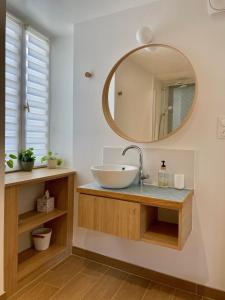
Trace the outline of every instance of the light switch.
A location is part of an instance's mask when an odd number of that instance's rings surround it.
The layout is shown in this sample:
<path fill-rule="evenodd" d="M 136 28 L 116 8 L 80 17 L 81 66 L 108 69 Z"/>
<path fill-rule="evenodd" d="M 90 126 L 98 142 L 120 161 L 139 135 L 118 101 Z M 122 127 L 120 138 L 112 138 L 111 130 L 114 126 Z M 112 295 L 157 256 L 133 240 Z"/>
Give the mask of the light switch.
<path fill-rule="evenodd" d="M 225 139 L 225 116 L 219 116 L 218 119 L 218 125 L 217 134 L 218 138 L 223 139 Z"/>

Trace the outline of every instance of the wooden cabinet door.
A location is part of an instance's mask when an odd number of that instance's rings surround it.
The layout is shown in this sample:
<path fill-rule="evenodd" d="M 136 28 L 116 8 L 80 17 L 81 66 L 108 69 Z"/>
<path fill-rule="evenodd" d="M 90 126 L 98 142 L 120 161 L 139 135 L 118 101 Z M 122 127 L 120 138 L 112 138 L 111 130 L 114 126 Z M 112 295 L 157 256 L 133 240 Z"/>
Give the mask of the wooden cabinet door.
<path fill-rule="evenodd" d="M 116 199 L 100 197 L 93 196 L 89 195 L 81 194 L 79 195 L 78 214 L 78 226 L 110 234 L 129 239 L 136 240 L 140 240 L 140 204 Z"/>

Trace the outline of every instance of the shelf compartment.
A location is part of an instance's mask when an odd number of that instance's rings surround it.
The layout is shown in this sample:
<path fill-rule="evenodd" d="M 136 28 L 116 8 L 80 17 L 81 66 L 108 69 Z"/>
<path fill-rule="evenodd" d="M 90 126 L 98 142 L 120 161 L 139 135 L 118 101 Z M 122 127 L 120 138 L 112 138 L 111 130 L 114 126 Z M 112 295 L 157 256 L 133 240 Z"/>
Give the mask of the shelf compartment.
<path fill-rule="evenodd" d="M 45 223 L 60 217 L 68 213 L 64 210 L 54 209 L 54 210 L 48 213 L 42 213 L 35 211 L 31 211 L 20 215 L 19 218 L 18 233 L 19 235 L 31 230 Z"/>
<path fill-rule="evenodd" d="M 68 247 L 55 244 L 51 244 L 48 250 L 42 251 L 37 251 L 33 248 L 24 251 L 18 255 L 18 280 L 22 279 L 43 265 L 53 259 L 60 255 L 68 249 L 66 248 Z"/>
<path fill-rule="evenodd" d="M 179 227 L 178 223 L 179 219 L 179 210 L 174 210 L 166 208 L 142 205 L 141 210 L 142 214 L 141 231 L 141 239 L 146 242 L 150 242 L 156 244 L 177 249 L 179 248 Z"/>
<path fill-rule="evenodd" d="M 177 248 L 178 246 L 178 226 L 179 225 L 166 222 L 157 221 L 151 225 L 150 229 L 145 232 L 142 237 L 142 240 L 147 241 L 148 241 L 162 245 L 169 246 L 173 248 Z"/>

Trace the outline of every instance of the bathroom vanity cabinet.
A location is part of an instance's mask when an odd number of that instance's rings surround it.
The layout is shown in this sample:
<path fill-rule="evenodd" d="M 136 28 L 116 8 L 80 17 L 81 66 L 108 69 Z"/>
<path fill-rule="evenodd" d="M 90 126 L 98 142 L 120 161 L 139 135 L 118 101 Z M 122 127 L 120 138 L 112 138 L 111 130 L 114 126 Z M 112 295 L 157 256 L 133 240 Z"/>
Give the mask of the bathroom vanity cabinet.
<path fill-rule="evenodd" d="M 77 188 L 79 193 L 78 204 L 78 225 L 85 228 L 98 231 L 132 240 L 148 242 L 180 250 L 182 249 L 192 229 L 192 206 L 193 190 L 178 190 L 171 188 L 161 188 L 153 186 L 132 186 L 125 189 L 105 189 L 100 187 L 94 183 L 86 185 Z"/>
<path fill-rule="evenodd" d="M 138 203 L 134 203 L 127 201 L 123 201 L 118 199 L 94 196 L 81 193 L 79 197 L 79 225 L 86 228 L 111 234 L 125 238 L 133 240 L 138 240 L 140 236 L 140 206 Z"/>
<path fill-rule="evenodd" d="M 8 296 L 12 294 L 37 276 L 42 272 L 45 271 L 58 262 L 71 254 L 72 250 L 72 235 L 73 213 L 74 187 L 74 171 L 69 169 L 52 169 L 43 168 L 36 169 L 31 172 L 17 172 L 6 174 L 5 179 L 5 253 L 4 263 L 5 277 L 5 290 Z M 42 184 L 44 189 L 49 191 L 51 196 L 55 197 L 55 208 L 52 212 L 46 213 L 38 213 L 36 209 L 20 214 L 19 209 L 22 189 L 31 188 L 32 185 L 34 189 L 37 184 Z M 19 242 L 23 234 L 29 233 L 34 229 L 42 226 L 52 228 L 52 234 L 50 246 L 47 250 L 38 252 L 32 247 L 19 253 Z M 34 197 L 31 193 L 30 200 Z M 26 198 L 29 199 L 29 191 L 28 194 Z"/>

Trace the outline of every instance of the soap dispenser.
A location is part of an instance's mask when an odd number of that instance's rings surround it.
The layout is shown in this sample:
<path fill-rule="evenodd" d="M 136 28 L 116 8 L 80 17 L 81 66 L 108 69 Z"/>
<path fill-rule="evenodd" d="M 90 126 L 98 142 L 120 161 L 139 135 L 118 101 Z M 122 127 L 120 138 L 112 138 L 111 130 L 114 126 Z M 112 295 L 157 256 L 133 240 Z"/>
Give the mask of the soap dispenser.
<path fill-rule="evenodd" d="M 164 159 L 163 161 L 160 162 L 162 163 L 161 168 L 158 173 L 158 183 L 159 187 L 168 187 L 169 175 L 166 170 L 166 167 Z"/>

